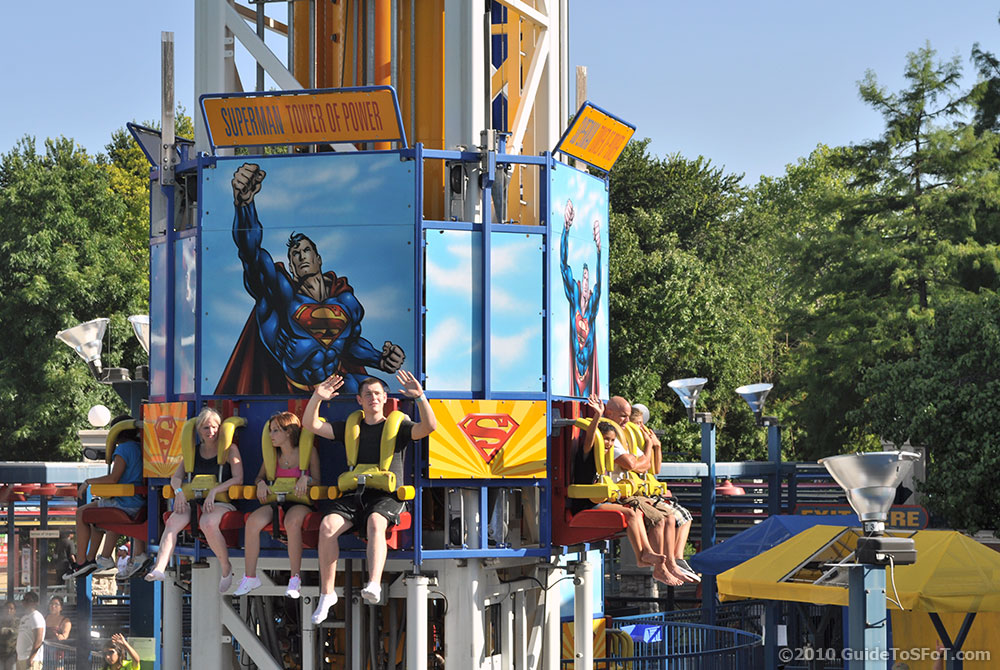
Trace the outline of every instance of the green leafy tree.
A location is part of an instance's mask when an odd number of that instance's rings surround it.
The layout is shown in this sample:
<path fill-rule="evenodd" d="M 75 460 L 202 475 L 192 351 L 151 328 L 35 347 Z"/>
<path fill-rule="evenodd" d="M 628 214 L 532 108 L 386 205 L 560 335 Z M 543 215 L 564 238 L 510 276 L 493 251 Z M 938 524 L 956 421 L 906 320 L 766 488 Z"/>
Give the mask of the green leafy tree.
<path fill-rule="evenodd" d="M 74 352 L 53 337 L 57 331 L 100 316 L 111 317 L 111 349 L 102 356 L 105 366 L 127 363 L 129 368 L 139 358 L 125 316 L 146 311 L 146 295 L 142 290 L 148 265 L 122 242 L 127 211 L 122 199 L 114 190 L 109 171 L 68 139 L 46 140 L 43 154 L 37 154 L 35 142 L 27 137 L 0 158 L 0 295 L 0 320 L 5 326 L 0 352 L 5 367 L 0 378 L 0 414 L 4 427 L 6 457 L 13 460 L 50 459 L 75 455 L 80 448 L 75 434 L 92 403 L 100 402 L 122 408 L 110 389 L 97 384 Z"/>
<path fill-rule="evenodd" d="M 914 354 L 916 328 L 933 320 L 934 309 L 960 293 L 996 287 L 989 269 L 996 266 L 997 248 L 979 228 L 983 215 L 997 209 L 996 135 L 976 132 L 963 116 L 970 110 L 971 98 L 959 90 L 961 71 L 957 59 L 938 62 L 929 46 L 907 56 L 907 89 L 889 94 L 870 71 L 860 85 L 860 96 L 883 115 L 886 130 L 878 139 L 834 152 L 830 158 L 831 174 L 849 178 L 843 189 L 828 190 L 816 203 L 822 227 L 806 232 L 791 271 L 792 283 L 802 290 L 787 323 L 791 345 L 786 382 L 797 399 L 793 416 L 809 435 L 807 457 L 878 445 L 876 432 L 850 412 L 864 402 L 857 383 L 866 370 L 882 362 L 901 360 Z"/>
<path fill-rule="evenodd" d="M 1000 433 L 1000 296 L 988 290 L 959 296 L 937 310 L 935 320 L 922 323 L 917 331 L 918 352 L 911 358 L 876 365 L 865 374 L 859 391 L 868 399 L 860 413 L 876 432 L 897 444 L 926 445 L 929 459 L 927 481 L 922 487 L 929 510 L 941 516 L 948 526 L 973 531 L 995 527 L 1000 511 L 1000 490 L 996 485 L 996 473 L 1000 465 L 1000 444 L 995 437 Z"/>
<path fill-rule="evenodd" d="M 703 376 L 710 380 L 699 400 L 701 409 L 711 411 L 722 428 L 717 443 L 721 458 L 755 458 L 765 453 L 762 431 L 753 428 L 752 416 L 734 390 L 737 386 L 766 379 L 772 374 L 774 321 L 771 301 L 758 299 L 771 283 L 766 276 L 771 269 L 761 256 L 767 235 L 741 213 L 747 195 L 738 175 L 727 174 L 704 159 L 688 160 L 675 155 L 662 160 L 648 155 L 648 140 L 630 142 L 611 175 L 611 244 L 609 285 L 611 388 L 631 400 L 650 403 L 660 426 L 667 425 L 666 449 L 698 454 L 698 432 L 687 421 L 681 405 L 667 384 L 672 378 Z"/>

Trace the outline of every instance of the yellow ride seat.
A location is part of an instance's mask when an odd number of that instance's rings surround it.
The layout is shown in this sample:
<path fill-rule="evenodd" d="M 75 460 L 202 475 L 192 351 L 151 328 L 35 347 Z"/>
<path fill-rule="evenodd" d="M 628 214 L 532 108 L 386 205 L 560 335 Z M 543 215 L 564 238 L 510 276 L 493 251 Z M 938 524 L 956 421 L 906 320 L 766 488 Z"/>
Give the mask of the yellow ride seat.
<path fill-rule="evenodd" d="M 360 485 L 389 493 L 395 493 L 399 500 L 411 500 L 416 493 L 413 486 L 399 486 L 395 474 L 390 469 L 395 450 L 400 425 L 407 416 L 401 411 L 392 411 L 383 422 L 380 444 L 379 463 L 358 463 L 360 424 L 364 417 L 363 410 L 357 410 L 350 415 L 346 422 L 344 439 L 349 470 L 339 475 L 337 487 L 337 495 L 356 490 Z"/>
<path fill-rule="evenodd" d="M 638 483 L 638 491 L 643 495 L 650 497 L 663 496 L 669 494 L 669 490 L 666 484 L 658 480 L 652 470 L 652 462 L 650 468 L 644 473 L 633 473 Z M 645 452 L 645 437 L 638 425 L 630 422 L 626 426 L 624 432 L 626 437 L 625 446 L 633 456 L 639 457 Z"/>
<path fill-rule="evenodd" d="M 208 491 L 218 485 L 222 471 L 228 459 L 228 451 L 232 443 L 236 429 L 247 426 L 247 420 L 242 417 L 231 417 L 224 419 L 220 427 L 219 446 L 217 457 L 218 474 L 193 474 L 196 456 L 195 429 L 196 417 L 187 420 L 182 428 L 181 435 L 181 442 L 184 468 L 188 479 L 181 487 L 187 500 L 203 499 Z M 230 502 L 230 497 L 227 491 L 220 491 L 214 496 L 217 502 Z M 170 485 L 163 488 L 164 498 L 170 499 L 175 495 Z"/>
<path fill-rule="evenodd" d="M 572 484 L 567 487 L 567 495 L 571 498 L 586 498 L 595 503 L 608 502 L 613 502 L 621 498 L 632 495 L 638 490 L 638 483 L 635 478 L 629 476 L 617 482 L 612 478 L 614 467 L 613 449 L 609 448 L 605 443 L 601 434 L 598 430 L 595 434 L 595 441 L 592 451 L 595 460 L 596 480 L 594 484 Z M 625 444 L 625 435 L 620 425 L 605 418 L 599 420 L 613 426 L 620 440 Z M 578 418 L 575 423 L 576 427 L 585 431 L 591 426 L 592 418 Z"/>

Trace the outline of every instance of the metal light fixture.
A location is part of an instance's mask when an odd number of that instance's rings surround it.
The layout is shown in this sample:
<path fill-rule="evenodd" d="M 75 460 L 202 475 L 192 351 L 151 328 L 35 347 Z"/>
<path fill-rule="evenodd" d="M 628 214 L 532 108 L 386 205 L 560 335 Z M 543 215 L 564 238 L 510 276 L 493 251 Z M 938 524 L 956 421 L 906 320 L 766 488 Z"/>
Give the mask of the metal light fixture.
<path fill-rule="evenodd" d="M 829 457 L 818 460 L 844 490 L 849 503 L 865 526 L 865 530 L 878 532 L 884 530 L 884 523 L 888 517 L 888 512 L 893 503 L 898 485 L 912 470 L 913 462 L 920 457 L 918 453 L 902 451 L 847 454 Z"/>
<path fill-rule="evenodd" d="M 102 381 L 103 370 L 101 357 L 103 338 L 109 322 L 108 318 L 98 318 L 61 331 L 55 337 L 72 348 L 87 364 L 96 379 Z"/>
<path fill-rule="evenodd" d="M 762 416 L 765 399 L 773 386 L 771 383 L 758 383 L 739 387 L 734 391 L 744 399 L 754 414 L 758 426 L 768 425 L 767 420 L 771 418 Z"/>
<path fill-rule="evenodd" d="M 707 417 L 707 421 L 711 421 L 710 414 L 696 414 L 695 410 L 698 395 L 701 390 L 707 383 L 707 378 L 696 377 L 692 378 L 679 379 L 670 381 L 668 385 L 677 394 L 688 413 L 689 420 L 696 422 Z"/>
<path fill-rule="evenodd" d="M 898 485 L 910 471 L 919 454 L 905 451 L 848 454 L 824 458 L 819 461 L 846 493 L 848 501 L 864 525 L 864 535 L 857 539 L 854 555 L 856 563 L 848 567 L 848 638 L 851 649 L 858 654 L 850 667 L 883 668 L 885 664 L 883 652 L 887 649 L 886 618 L 886 568 L 914 564 L 918 557 L 912 537 L 893 537 L 885 534 L 884 527 Z M 873 654 L 860 661 L 862 653 Z"/>
<path fill-rule="evenodd" d="M 128 317 L 128 319 L 132 326 L 136 337 L 147 355 L 149 354 L 150 338 L 150 320 L 148 315 L 133 315 Z"/>

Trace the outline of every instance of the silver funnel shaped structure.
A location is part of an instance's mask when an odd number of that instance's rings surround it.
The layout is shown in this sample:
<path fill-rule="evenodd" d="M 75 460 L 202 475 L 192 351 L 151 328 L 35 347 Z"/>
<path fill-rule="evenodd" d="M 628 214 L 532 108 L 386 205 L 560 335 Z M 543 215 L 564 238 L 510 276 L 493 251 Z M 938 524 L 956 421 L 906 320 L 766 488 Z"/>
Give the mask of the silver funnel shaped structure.
<path fill-rule="evenodd" d="M 104 318 L 98 318 L 56 333 L 56 338 L 73 348 L 87 364 L 96 378 L 100 380 L 103 370 L 101 361 L 102 341 L 110 319 Z"/>
<path fill-rule="evenodd" d="M 849 454 L 824 458 L 819 460 L 835 480 L 846 492 L 848 501 L 862 522 L 884 522 L 888 517 L 888 512 L 894 500 L 897 486 L 912 469 L 913 462 L 919 458 L 919 454 L 905 451 L 892 451 Z"/>
<path fill-rule="evenodd" d="M 149 354 L 150 330 L 150 326 L 149 315 L 133 315 L 128 317 L 128 320 L 132 326 L 136 337 L 147 355 Z"/>
<path fill-rule="evenodd" d="M 761 417 L 765 400 L 769 392 L 774 386 L 769 383 L 758 383 L 739 387 L 734 391 L 742 397 L 749 406 L 751 410 L 758 419 Z"/>
<path fill-rule="evenodd" d="M 696 377 L 669 381 L 668 385 L 677 394 L 688 413 L 689 419 L 694 420 L 694 414 L 698 394 L 707 382 L 707 378 Z"/>

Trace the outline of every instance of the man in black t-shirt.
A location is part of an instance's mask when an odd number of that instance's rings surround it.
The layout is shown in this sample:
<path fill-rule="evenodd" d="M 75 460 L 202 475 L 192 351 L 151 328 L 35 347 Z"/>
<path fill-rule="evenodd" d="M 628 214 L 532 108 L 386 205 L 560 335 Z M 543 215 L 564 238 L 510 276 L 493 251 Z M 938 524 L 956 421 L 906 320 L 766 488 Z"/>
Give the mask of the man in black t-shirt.
<path fill-rule="evenodd" d="M 375 489 L 366 489 L 359 495 L 349 495 L 334 501 L 328 506 L 320 528 L 318 549 L 321 579 L 321 595 L 312 619 L 316 625 L 325 620 L 329 610 L 338 601 L 335 589 L 336 565 L 339 555 L 339 537 L 352 528 L 365 529 L 368 541 L 367 554 L 370 579 L 360 594 L 366 602 L 375 603 L 381 599 L 381 578 L 387 552 L 386 531 L 397 523 L 406 506 L 395 494 Z M 381 442 L 386 420 L 384 406 L 388 396 L 383 382 L 375 377 L 361 381 L 356 399 L 363 411 L 363 417 L 359 424 L 356 464 L 379 463 L 381 459 Z M 436 429 L 436 418 L 419 382 L 411 373 L 401 369 L 395 377 L 404 386 L 399 391 L 407 398 L 415 399 L 420 411 L 421 421 L 415 422 L 406 417 L 399 423 L 390 470 L 395 474 L 397 485 L 402 484 L 403 456 L 410 442 L 423 439 Z M 344 440 L 346 433 L 346 422 L 327 423 L 319 419 L 319 405 L 337 395 L 344 379 L 335 375 L 317 386 L 304 412 L 303 425 L 316 434 L 327 439 Z"/>

